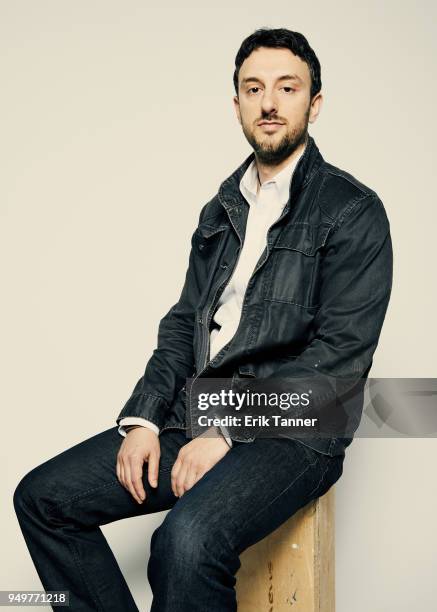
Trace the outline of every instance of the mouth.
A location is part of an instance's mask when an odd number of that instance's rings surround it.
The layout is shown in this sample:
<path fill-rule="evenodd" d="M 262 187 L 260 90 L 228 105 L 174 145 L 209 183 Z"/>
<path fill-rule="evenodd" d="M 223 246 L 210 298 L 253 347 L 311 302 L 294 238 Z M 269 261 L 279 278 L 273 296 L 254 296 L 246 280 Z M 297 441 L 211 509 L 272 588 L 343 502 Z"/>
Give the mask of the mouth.
<path fill-rule="evenodd" d="M 275 121 L 263 121 L 258 123 L 258 126 L 267 131 L 276 131 L 281 128 L 280 127 L 284 125 L 283 123 Z"/>

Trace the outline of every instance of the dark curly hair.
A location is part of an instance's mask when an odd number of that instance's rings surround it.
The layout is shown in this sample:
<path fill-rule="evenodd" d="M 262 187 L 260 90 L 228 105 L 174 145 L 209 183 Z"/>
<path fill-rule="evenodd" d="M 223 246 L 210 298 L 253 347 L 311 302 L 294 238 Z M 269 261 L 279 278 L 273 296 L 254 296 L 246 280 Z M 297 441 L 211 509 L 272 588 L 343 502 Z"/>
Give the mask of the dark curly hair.
<path fill-rule="evenodd" d="M 245 59 L 255 50 L 260 47 L 281 48 L 286 48 L 306 62 L 310 71 L 311 79 L 311 87 L 310 98 L 312 99 L 321 89 L 321 67 L 318 58 L 305 37 L 301 33 L 292 31 L 284 28 L 259 28 L 245 39 L 242 43 L 237 53 L 235 60 L 235 68 L 233 79 L 235 90 L 238 97 L 238 77 L 240 68 Z"/>

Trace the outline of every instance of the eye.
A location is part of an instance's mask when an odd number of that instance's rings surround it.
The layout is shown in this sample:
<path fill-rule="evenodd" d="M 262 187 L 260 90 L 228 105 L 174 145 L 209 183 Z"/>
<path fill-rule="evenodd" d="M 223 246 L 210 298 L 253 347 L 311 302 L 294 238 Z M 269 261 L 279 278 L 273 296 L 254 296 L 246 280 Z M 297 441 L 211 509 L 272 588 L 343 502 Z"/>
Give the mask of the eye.
<path fill-rule="evenodd" d="M 248 93 L 250 93 L 254 90 L 259 90 L 259 87 L 255 87 L 257 86 L 250 88 L 249 87 Z"/>
<path fill-rule="evenodd" d="M 282 89 L 286 90 L 286 93 L 291 93 L 289 92 L 296 91 L 294 89 L 289 86 L 286 86 Z"/>

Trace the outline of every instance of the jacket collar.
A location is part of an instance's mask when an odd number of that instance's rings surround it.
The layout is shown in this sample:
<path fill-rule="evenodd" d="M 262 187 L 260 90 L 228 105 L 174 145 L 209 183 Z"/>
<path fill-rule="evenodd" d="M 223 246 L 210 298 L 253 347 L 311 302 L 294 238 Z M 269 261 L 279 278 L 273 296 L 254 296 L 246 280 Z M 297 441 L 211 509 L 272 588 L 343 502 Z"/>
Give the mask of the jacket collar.
<path fill-rule="evenodd" d="M 302 191 L 311 180 L 318 170 L 323 161 L 323 158 L 313 138 L 308 133 L 307 143 L 305 149 L 298 162 L 293 173 L 289 188 L 289 198 L 286 204 L 289 207 L 290 202 Z M 218 199 L 223 206 L 227 210 L 243 206 L 246 202 L 239 188 L 240 182 L 242 178 L 249 166 L 256 157 L 253 151 L 234 172 L 226 179 L 221 183 L 218 193 Z"/>

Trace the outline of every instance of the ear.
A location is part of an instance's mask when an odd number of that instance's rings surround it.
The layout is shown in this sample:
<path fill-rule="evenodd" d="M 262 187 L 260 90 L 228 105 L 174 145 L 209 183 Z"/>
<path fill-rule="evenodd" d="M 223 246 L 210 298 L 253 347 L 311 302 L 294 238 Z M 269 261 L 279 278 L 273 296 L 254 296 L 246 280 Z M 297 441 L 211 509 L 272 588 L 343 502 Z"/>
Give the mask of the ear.
<path fill-rule="evenodd" d="M 236 112 L 237 118 L 240 124 L 241 124 L 241 119 L 240 106 L 238 96 L 235 95 L 233 98 L 234 106 Z"/>
<path fill-rule="evenodd" d="M 314 123 L 316 120 L 321 111 L 321 110 L 323 103 L 323 96 L 321 92 L 319 92 L 319 93 L 315 95 L 311 103 L 310 113 L 308 119 L 309 123 Z"/>

